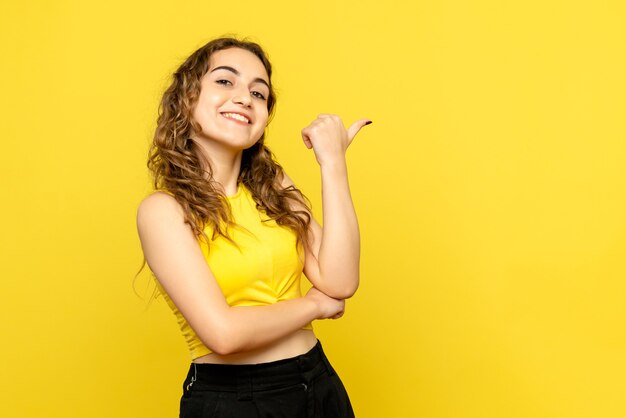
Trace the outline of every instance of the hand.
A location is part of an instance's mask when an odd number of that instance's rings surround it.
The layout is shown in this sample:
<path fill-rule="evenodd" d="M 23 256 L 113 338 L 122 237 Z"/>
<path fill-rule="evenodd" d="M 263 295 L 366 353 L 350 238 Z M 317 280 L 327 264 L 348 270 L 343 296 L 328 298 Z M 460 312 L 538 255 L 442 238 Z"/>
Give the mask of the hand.
<path fill-rule="evenodd" d="M 356 135 L 362 127 L 371 122 L 369 119 L 361 119 L 356 121 L 346 130 L 341 119 L 338 115 L 324 114 L 320 114 L 313 122 L 303 129 L 301 133 L 305 146 L 309 149 L 313 148 L 318 162 L 321 165 L 334 162 L 345 158 L 345 153 L 348 147 Z"/>
<path fill-rule="evenodd" d="M 320 313 L 317 319 L 337 319 L 343 316 L 345 308 L 345 301 L 340 299 L 335 299 L 326 295 L 313 286 L 307 293 L 305 297 L 311 299 L 317 304 Z"/>

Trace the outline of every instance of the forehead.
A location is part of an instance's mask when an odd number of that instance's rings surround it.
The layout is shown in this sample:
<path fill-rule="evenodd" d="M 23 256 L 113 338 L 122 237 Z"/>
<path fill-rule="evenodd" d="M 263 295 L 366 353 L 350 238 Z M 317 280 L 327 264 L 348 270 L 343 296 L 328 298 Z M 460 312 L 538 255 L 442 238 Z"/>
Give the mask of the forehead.
<path fill-rule="evenodd" d="M 268 74 L 261 60 L 252 52 L 239 48 L 230 48 L 228 49 L 220 50 L 213 53 L 210 58 L 208 72 L 219 66 L 227 66 L 232 67 L 239 71 L 244 77 L 254 78 L 259 77 L 268 80 Z"/>

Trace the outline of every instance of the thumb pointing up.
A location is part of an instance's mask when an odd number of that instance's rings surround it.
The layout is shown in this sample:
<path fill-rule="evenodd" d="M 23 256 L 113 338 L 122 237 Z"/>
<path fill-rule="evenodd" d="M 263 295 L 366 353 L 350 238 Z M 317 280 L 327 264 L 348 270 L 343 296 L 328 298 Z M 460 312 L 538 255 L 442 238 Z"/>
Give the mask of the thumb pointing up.
<path fill-rule="evenodd" d="M 370 119 L 361 119 L 356 121 L 349 127 L 347 131 L 348 139 L 348 144 L 350 144 L 356 135 L 360 130 L 363 126 L 373 123 Z"/>

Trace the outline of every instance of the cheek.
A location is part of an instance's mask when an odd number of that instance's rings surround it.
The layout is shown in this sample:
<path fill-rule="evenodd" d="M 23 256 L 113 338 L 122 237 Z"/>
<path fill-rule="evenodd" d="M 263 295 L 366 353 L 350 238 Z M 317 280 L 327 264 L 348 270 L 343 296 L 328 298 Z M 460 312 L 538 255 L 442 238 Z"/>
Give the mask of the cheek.
<path fill-rule="evenodd" d="M 223 103 L 224 99 L 218 92 L 208 92 L 202 92 L 198 99 L 198 103 L 197 106 L 202 109 L 209 110 L 215 110 L 215 108 L 219 106 Z"/>
<path fill-rule="evenodd" d="M 217 102 L 215 96 L 204 96 L 199 98 L 198 102 L 195 109 L 193 113 L 194 118 L 199 122 L 202 123 L 208 120 L 208 118 L 213 117 L 217 112 Z"/>
<path fill-rule="evenodd" d="M 262 110 L 257 113 L 257 120 L 262 121 L 263 126 L 267 125 L 268 118 L 268 114 L 267 110 Z"/>
<path fill-rule="evenodd" d="M 260 139 L 260 137 L 265 131 L 267 124 L 267 120 L 264 120 L 263 123 L 258 125 L 257 130 L 257 135 Z"/>
<path fill-rule="evenodd" d="M 263 134 L 267 125 L 267 114 L 260 114 L 262 115 L 257 115 L 257 122 L 262 122 L 257 125 L 255 134 L 256 140 L 260 139 L 260 138 Z"/>

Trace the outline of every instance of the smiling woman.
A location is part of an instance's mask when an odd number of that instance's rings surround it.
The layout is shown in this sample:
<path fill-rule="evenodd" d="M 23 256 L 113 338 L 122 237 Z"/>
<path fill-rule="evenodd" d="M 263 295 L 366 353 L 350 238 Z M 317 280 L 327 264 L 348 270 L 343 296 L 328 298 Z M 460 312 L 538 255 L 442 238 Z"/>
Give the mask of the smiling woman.
<path fill-rule="evenodd" d="M 230 48 L 212 53 L 208 72 L 202 77 L 200 96 L 193 115 L 195 120 L 200 124 L 202 131 L 191 135 L 204 149 L 209 158 L 223 147 L 246 149 L 253 145 L 262 134 L 268 122 L 268 107 L 267 98 L 270 90 L 267 71 L 262 63 L 254 53 L 240 48 Z"/>
<path fill-rule="evenodd" d="M 353 295 L 359 283 L 359 230 L 348 186 L 345 151 L 360 128 L 370 122 L 363 118 L 346 129 L 338 116 L 322 114 L 301 132 L 305 146 L 313 149 L 322 172 L 325 228 L 314 220 L 304 195 L 296 188 L 264 143 L 265 129 L 272 115 L 275 102 L 270 61 L 257 43 L 221 37 L 196 50 L 175 72 L 172 84 L 163 95 L 148 164 L 154 176 L 155 191 L 138 205 L 137 225 L 144 256 L 155 277 L 158 291 L 174 312 L 193 359 L 183 386 L 180 408 L 181 417 L 255 416 L 285 416 L 354 417 L 346 390 L 326 356 L 312 328 L 312 320 L 342 317 L 346 299 Z M 304 297 L 299 289 L 302 272 L 314 285 Z"/>

